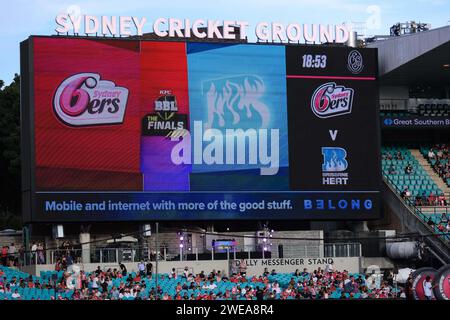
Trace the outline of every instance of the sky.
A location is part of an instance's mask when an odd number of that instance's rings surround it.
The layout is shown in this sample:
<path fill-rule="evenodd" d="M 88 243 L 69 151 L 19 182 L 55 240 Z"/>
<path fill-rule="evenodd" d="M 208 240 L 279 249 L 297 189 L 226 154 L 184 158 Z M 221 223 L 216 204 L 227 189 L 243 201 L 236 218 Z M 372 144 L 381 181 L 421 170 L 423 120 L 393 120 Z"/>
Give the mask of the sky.
<path fill-rule="evenodd" d="M 16 73 L 20 73 L 19 43 L 31 35 L 56 35 L 55 16 L 61 13 L 75 12 L 97 16 L 106 15 L 146 17 L 149 27 L 157 17 L 165 17 L 197 19 L 238 20 L 248 21 L 253 28 L 260 21 L 277 22 L 285 24 L 294 23 L 315 23 L 330 24 L 353 23 L 359 27 L 361 22 L 366 26 L 365 35 L 382 35 L 389 34 L 389 28 L 396 22 L 416 21 L 430 23 L 433 29 L 450 24 L 450 0 L 368 0 L 230 0 L 119 0 L 0 0 L 0 79 L 9 84 Z M 144 29 L 144 32 L 152 31 Z"/>

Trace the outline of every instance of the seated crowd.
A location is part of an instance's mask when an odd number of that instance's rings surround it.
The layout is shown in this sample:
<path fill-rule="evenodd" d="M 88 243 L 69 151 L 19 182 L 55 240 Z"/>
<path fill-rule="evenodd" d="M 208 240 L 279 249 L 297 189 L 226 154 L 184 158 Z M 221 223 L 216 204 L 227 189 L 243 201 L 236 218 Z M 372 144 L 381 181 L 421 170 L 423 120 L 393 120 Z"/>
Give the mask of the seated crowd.
<path fill-rule="evenodd" d="M 436 184 L 421 166 L 414 158 L 408 150 L 392 149 L 386 149 L 382 151 L 382 163 L 384 175 L 388 178 L 390 183 L 394 185 L 398 190 L 403 199 L 416 206 L 447 206 L 449 199 Z M 446 152 L 442 151 L 435 154 L 431 148 L 429 155 L 434 158 L 439 157 L 440 159 L 445 156 Z"/>
<path fill-rule="evenodd" d="M 447 200 L 445 196 L 441 191 L 441 193 L 436 195 L 432 192 L 430 192 L 428 196 L 423 191 L 422 194 L 417 194 L 414 200 L 414 204 L 417 206 L 447 206 Z M 408 198 L 408 193 L 409 191 L 408 188 L 404 188 L 406 189 L 402 192 L 402 197 L 406 198 L 407 196 Z M 410 193 L 409 192 L 409 197 L 410 197 Z"/>
<path fill-rule="evenodd" d="M 443 179 L 445 183 L 450 186 L 449 182 L 450 180 L 450 144 L 437 144 L 430 148 L 428 152 L 427 157 L 436 173 Z"/>
<path fill-rule="evenodd" d="M 297 270 L 291 274 L 277 274 L 274 270 L 270 273 L 266 270 L 261 276 L 247 276 L 245 271 L 234 273 L 228 277 L 224 275 L 219 271 L 213 270 L 208 274 L 201 272 L 197 274 L 191 273 L 187 267 L 180 275 L 173 269 L 171 273 L 159 275 L 157 285 L 153 276 L 153 264 L 140 262 L 138 268 L 139 272 L 128 273 L 122 263 L 119 269 L 112 269 L 102 270 L 99 266 L 96 271 L 89 273 L 81 271 L 75 272 L 60 271 L 61 278 L 38 279 L 39 277 L 12 277 L 8 282 L 5 274 L 12 269 L 4 267 L 0 269 L 0 294 L 6 299 L 26 299 L 19 293 L 27 288 L 50 289 L 53 293 L 48 300 L 260 300 L 283 299 L 383 299 L 406 298 L 406 293 L 403 288 L 394 286 L 392 273 L 382 276 L 365 275 L 333 270 L 332 266 L 325 271 L 320 268 L 311 272 L 305 269 L 301 272 Z"/>
<path fill-rule="evenodd" d="M 444 212 L 438 217 L 440 218 L 436 219 L 436 215 L 430 215 L 426 221 L 429 226 L 437 231 L 441 233 L 450 233 L 450 222 L 446 213 Z"/>

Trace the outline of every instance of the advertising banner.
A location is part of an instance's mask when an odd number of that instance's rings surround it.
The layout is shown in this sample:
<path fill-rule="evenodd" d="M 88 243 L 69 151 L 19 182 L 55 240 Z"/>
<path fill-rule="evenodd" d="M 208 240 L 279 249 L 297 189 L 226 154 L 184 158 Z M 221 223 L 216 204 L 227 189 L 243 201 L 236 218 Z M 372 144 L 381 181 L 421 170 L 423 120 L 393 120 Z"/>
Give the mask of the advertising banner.
<path fill-rule="evenodd" d="M 383 129 L 450 129 L 450 118 L 446 117 L 440 117 L 408 116 L 394 117 L 387 115 L 382 117 L 381 118 L 381 124 Z"/>
<path fill-rule="evenodd" d="M 359 219 L 366 220 L 379 218 L 379 195 L 381 176 L 379 168 L 379 124 L 377 120 L 376 50 L 312 46 L 169 42 L 139 40 L 59 37 L 30 37 L 22 53 L 22 75 L 30 78 L 24 82 L 22 111 L 23 147 L 31 152 L 23 153 L 24 189 L 30 191 L 23 200 L 30 203 L 30 221 L 115 221 L 263 219 Z"/>

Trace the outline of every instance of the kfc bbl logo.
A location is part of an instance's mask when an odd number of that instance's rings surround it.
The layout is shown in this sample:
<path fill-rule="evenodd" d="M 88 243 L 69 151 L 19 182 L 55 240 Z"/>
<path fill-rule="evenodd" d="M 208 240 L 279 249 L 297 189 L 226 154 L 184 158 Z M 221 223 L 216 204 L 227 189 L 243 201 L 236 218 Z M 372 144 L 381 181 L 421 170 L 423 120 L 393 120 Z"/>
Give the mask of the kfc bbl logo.
<path fill-rule="evenodd" d="M 355 50 L 353 50 L 349 53 L 347 61 L 347 67 L 349 71 L 355 74 L 359 74 L 362 71 L 364 67 L 363 62 L 363 58 L 359 51 Z"/>
<path fill-rule="evenodd" d="M 142 134 L 149 136 L 168 136 L 176 130 L 187 129 L 187 115 L 178 114 L 178 107 L 176 97 L 171 90 L 160 90 L 160 95 L 154 102 L 154 113 L 149 114 L 144 117 L 142 123 Z"/>
<path fill-rule="evenodd" d="M 322 85 L 315 90 L 311 99 L 311 108 L 313 112 L 317 117 L 322 118 L 329 118 L 351 113 L 352 109 L 354 90 L 337 84 L 333 82 L 322 84 Z"/>

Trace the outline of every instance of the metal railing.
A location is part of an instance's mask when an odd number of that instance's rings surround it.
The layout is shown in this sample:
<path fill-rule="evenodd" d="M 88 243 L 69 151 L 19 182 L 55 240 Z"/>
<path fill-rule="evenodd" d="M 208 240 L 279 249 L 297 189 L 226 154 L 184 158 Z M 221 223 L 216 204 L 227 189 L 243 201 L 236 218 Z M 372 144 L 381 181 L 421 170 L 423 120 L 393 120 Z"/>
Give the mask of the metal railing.
<path fill-rule="evenodd" d="M 362 248 L 361 243 L 329 243 L 324 245 L 324 257 L 329 257 L 333 258 L 338 257 L 361 257 L 362 255 Z"/>
<path fill-rule="evenodd" d="M 448 206 L 421 206 L 420 209 L 421 212 L 425 214 L 441 214 L 445 213 L 449 218 L 450 214 L 450 207 Z"/>
<path fill-rule="evenodd" d="M 408 111 L 409 109 L 409 104 L 408 99 L 380 99 L 379 103 L 380 107 L 380 111 Z"/>
<path fill-rule="evenodd" d="M 411 98 L 406 99 L 380 99 L 379 101 L 380 111 L 407 111 L 413 113 L 419 112 L 420 108 L 419 106 L 426 106 L 426 105 L 430 106 L 449 105 L 450 103 L 450 99 L 433 99 Z"/>
<path fill-rule="evenodd" d="M 412 199 L 412 197 L 406 198 L 400 196 L 403 190 L 400 190 L 396 184 L 388 177 L 383 175 L 383 178 L 398 195 L 402 202 L 410 209 L 412 213 L 422 224 L 426 226 L 428 230 L 432 233 L 438 233 L 433 228 L 424 221 L 424 217 L 427 213 L 422 212 L 421 207 L 417 207 L 415 204 L 415 200 Z M 441 233 L 437 235 L 442 241 L 446 242 L 450 242 L 450 234 L 446 233 Z M 447 210 L 449 207 L 435 207 L 436 210 Z"/>
<path fill-rule="evenodd" d="M 240 250 L 236 248 L 222 252 L 216 252 L 213 250 L 205 252 L 198 250 L 198 248 L 193 248 L 191 253 L 169 252 L 165 249 L 159 256 L 159 261 L 190 261 L 223 260 L 256 259 L 279 258 L 279 257 L 286 258 L 316 257 L 320 258 L 325 257 L 329 258 L 336 257 L 358 257 L 362 256 L 361 243 L 325 243 L 323 246 L 323 253 L 320 252 L 319 246 L 299 245 L 295 251 L 290 250 L 284 251 L 282 255 L 277 251 L 273 252 L 268 251 Z M 131 248 L 96 248 L 90 250 L 90 263 L 97 263 L 101 264 L 108 263 L 114 264 L 125 263 L 137 263 L 140 261 L 156 261 L 156 254 L 151 254 L 143 255 L 142 252 L 150 253 L 149 247 L 136 246 Z M 55 265 L 64 258 L 65 258 L 68 265 L 75 263 L 82 263 L 82 249 L 74 249 L 69 251 L 48 249 L 41 255 L 31 253 L 21 254 L 19 259 L 21 265 L 29 265 L 50 264 Z"/>

